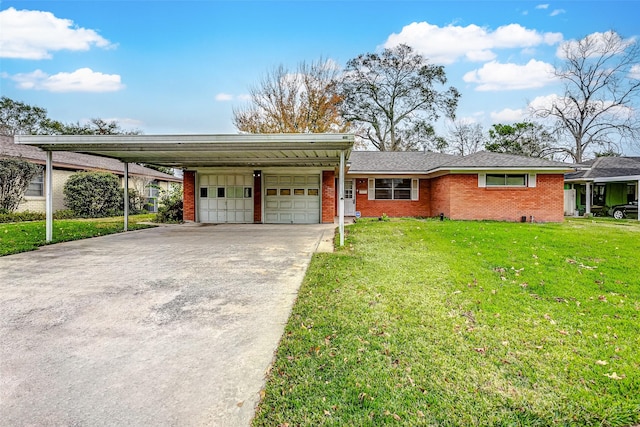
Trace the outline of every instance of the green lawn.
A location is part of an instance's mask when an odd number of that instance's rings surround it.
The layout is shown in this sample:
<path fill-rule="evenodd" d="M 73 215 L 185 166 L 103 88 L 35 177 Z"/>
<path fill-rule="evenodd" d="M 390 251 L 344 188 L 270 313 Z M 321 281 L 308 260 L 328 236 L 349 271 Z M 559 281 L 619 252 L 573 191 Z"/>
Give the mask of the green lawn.
<path fill-rule="evenodd" d="M 32 221 L 30 222 L 0 223 L 0 256 L 33 250 L 46 244 L 46 238 L 45 221 Z M 75 240 L 122 232 L 124 227 L 124 217 L 115 217 L 111 218 L 57 220 L 53 221 L 53 243 Z M 143 221 L 151 221 L 156 214 L 146 214 L 142 215 L 133 215 L 129 217 L 129 230 L 151 227 L 151 225 L 139 223 Z"/>
<path fill-rule="evenodd" d="M 347 228 L 346 247 L 333 254 L 315 254 L 281 342 L 253 425 L 258 426 L 336 425 L 521 426 L 629 426 L 640 423 L 640 224 L 636 221 L 570 219 L 562 224 L 545 224 L 419 220 L 361 221 Z"/>

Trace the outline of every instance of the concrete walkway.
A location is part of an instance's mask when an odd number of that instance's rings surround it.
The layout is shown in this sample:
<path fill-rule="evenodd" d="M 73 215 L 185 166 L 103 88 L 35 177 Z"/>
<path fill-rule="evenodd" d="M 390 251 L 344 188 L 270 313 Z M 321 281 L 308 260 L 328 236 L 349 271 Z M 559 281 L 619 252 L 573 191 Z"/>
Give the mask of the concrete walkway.
<path fill-rule="evenodd" d="M 329 248 L 335 225 L 211 225 L 187 224 L 126 233 L 49 246 L 33 252 L 0 258 L 0 424 L 15 426 L 244 426 L 250 423 L 271 361 L 313 251 Z"/>

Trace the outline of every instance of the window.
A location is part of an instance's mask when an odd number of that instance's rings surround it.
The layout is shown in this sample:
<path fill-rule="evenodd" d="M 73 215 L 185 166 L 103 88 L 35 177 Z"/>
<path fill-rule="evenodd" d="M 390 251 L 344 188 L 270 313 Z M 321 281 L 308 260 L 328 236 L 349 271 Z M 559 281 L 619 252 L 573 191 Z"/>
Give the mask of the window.
<path fill-rule="evenodd" d="M 633 201 L 637 200 L 638 198 L 636 195 L 636 184 L 628 184 L 627 187 L 627 203 L 631 203 Z"/>
<path fill-rule="evenodd" d="M 44 196 L 44 172 L 40 172 L 32 179 L 25 193 L 25 196 L 40 197 Z"/>
<path fill-rule="evenodd" d="M 369 179 L 369 199 L 382 200 L 418 200 L 418 180 L 409 178 L 381 178 L 379 179 Z"/>
<path fill-rule="evenodd" d="M 486 174 L 486 187 L 495 186 L 506 186 L 527 187 L 527 174 Z"/>
<path fill-rule="evenodd" d="M 209 197 L 208 196 L 208 188 L 206 187 L 201 187 L 200 190 L 200 197 L 205 198 Z"/>
<path fill-rule="evenodd" d="M 605 206 L 606 188 L 605 184 L 596 184 L 593 188 L 592 194 L 593 194 L 592 202 L 592 206 L 596 205 L 597 206 Z"/>

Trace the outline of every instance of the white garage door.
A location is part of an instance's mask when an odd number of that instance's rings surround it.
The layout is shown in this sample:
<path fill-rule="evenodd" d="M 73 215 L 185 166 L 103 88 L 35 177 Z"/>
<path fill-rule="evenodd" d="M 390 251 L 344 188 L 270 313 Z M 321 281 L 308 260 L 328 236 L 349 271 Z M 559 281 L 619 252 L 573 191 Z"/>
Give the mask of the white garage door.
<path fill-rule="evenodd" d="M 250 175 L 201 175 L 199 179 L 199 221 L 205 223 L 253 223 L 253 177 Z"/>
<path fill-rule="evenodd" d="M 265 189 L 265 223 L 292 223 L 299 224 L 320 222 L 320 175 L 265 175 L 264 181 Z"/>

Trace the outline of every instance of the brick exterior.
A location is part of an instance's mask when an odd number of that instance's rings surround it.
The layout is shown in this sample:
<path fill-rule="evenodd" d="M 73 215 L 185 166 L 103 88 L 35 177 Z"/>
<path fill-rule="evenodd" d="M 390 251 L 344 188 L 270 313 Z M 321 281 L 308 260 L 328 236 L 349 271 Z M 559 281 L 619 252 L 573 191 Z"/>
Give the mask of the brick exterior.
<path fill-rule="evenodd" d="M 419 180 L 419 199 L 414 201 L 410 200 L 369 200 L 367 191 L 368 187 L 368 180 L 365 178 L 359 178 L 355 180 L 356 206 L 356 210 L 361 212 L 362 217 L 379 217 L 384 213 L 391 217 L 426 217 L 431 215 L 431 202 L 430 200 L 431 186 L 430 180 L 422 179 Z"/>
<path fill-rule="evenodd" d="M 262 180 L 261 174 L 254 173 L 253 192 L 253 213 L 254 211 L 253 219 L 254 223 L 262 223 L 262 188 L 261 184 Z"/>
<path fill-rule="evenodd" d="M 322 217 L 321 219 L 322 223 L 333 223 L 336 215 L 336 194 L 335 175 L 334 171 L 322 171 Z"/>
<path fill-rule="evenodd" d="M 195 175 L 195 171 L 184 171 L 183 178 L 183 221 L 195 221 L 196 217 L 195 212 L 196 212 L 195 205 L 196 194 Z"/>
<path fill-rule="evenodd" d="M 530 188 L 484 188 L 478 187 L 478 178 L 476 174 L 465 175 L 461 174 L 441 176 L 434 179 L 432 184 L 431 207 L 431 216 L 436 216 L 443 212 L 447 218 L 459 220 L 491 220 L 520 221 L 522 216 L 526 216 L 528 221 L 532 218 L 537 222 L 562 222 L 564 218 L 564 194 L 563 190 L 564 178 L 563 174 L 538 174 L 536 178 L 536 187 Z"/>

